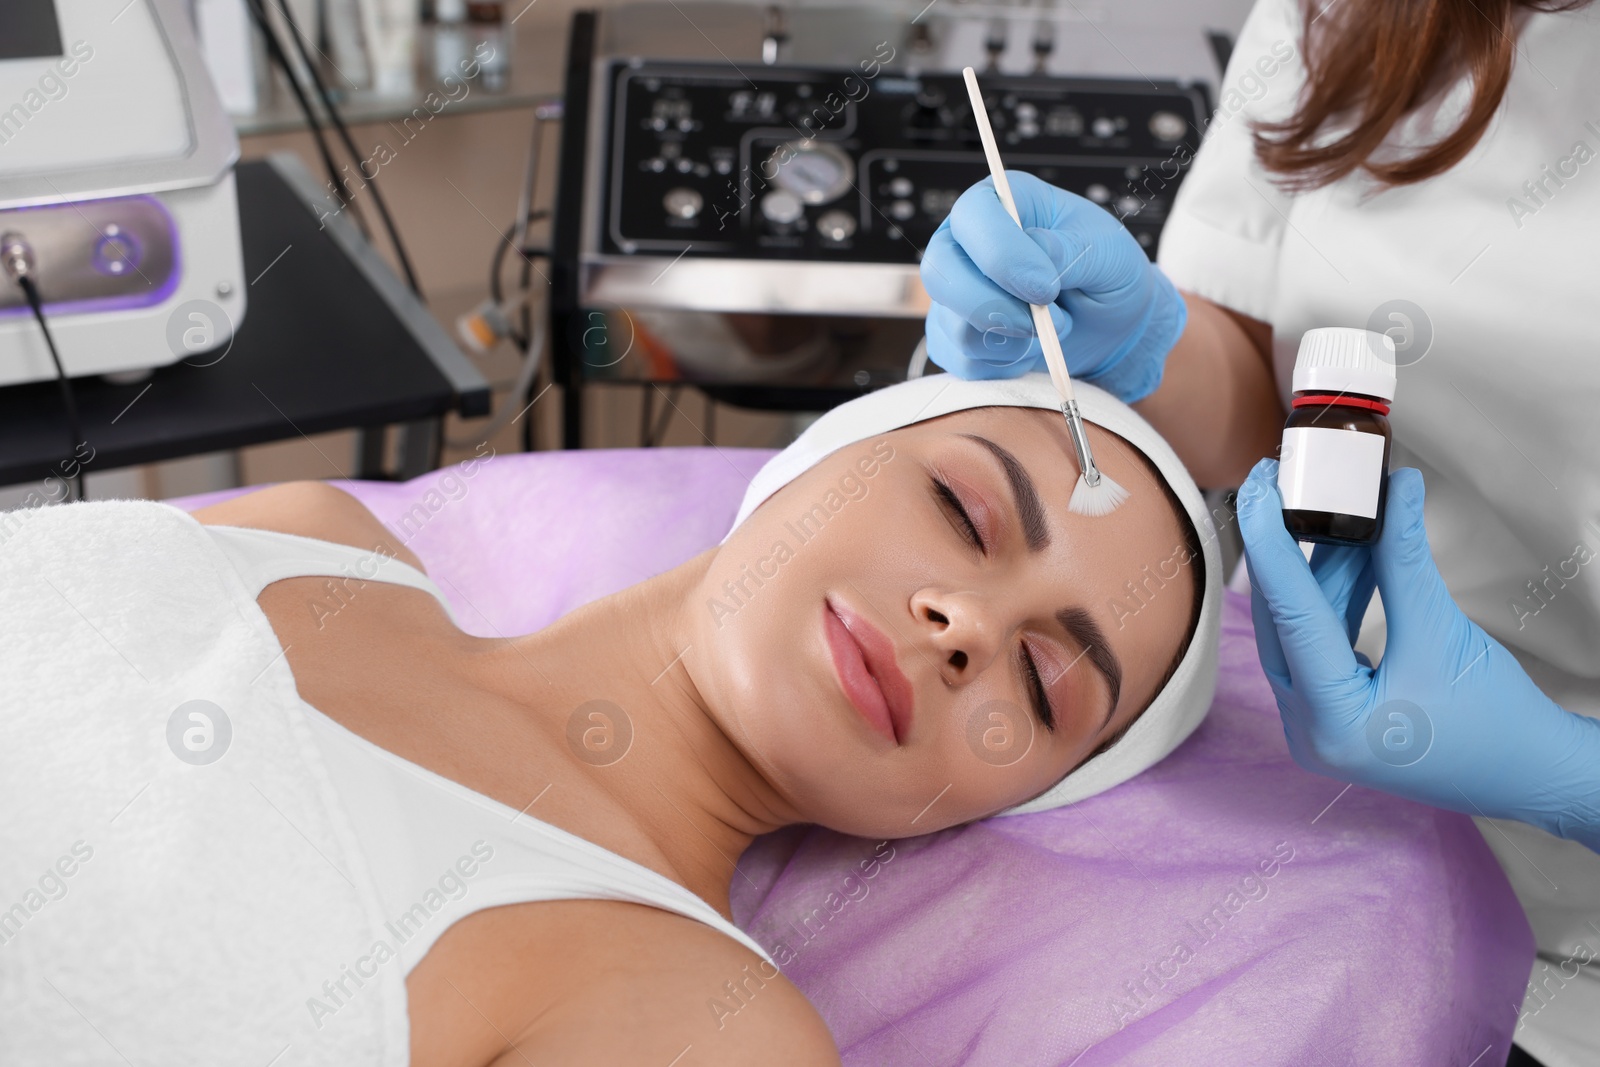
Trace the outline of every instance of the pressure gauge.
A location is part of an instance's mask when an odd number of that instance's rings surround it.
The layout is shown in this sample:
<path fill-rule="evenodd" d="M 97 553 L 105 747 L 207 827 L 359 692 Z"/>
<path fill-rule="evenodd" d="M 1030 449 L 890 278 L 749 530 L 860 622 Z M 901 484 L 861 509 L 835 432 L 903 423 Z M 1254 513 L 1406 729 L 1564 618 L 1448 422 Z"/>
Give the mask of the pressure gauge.
<path fill-rule="evenodd" d="M 791 193 L 807 204 L 822 204 L 838 198 L 853 184 L 854 163 L 847 154 L 833 145 L 808 139 L 785 143 L 773 153 L 766 168 L 779 188 Z"/>

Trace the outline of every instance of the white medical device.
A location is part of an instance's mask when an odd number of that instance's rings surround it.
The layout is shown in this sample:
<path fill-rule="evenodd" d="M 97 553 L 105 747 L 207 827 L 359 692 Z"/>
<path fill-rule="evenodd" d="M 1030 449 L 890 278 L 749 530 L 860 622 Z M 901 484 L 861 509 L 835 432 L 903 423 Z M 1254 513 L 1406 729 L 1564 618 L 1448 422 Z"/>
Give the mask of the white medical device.
<path fill-rule="evenodd" d="M 225 346 L 244 316 L 246 288 L 233 174 L 239 143 L 201 58 L 184 0 L 0 0 L 0 235 L 17 235 L 29 245 L 44 311 L 67 376 L 137 372 Z M 0 275 L 0 385 L 57 378 L 46 341 L 18 284 Z"/>

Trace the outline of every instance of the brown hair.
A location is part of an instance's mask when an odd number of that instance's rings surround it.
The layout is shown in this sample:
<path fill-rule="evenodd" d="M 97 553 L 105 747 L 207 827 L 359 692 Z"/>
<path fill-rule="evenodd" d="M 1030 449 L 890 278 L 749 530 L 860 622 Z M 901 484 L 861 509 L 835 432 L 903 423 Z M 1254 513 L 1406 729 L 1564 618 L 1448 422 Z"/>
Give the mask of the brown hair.
<path fill-rule="evenodd" d="M 1290 191 L 1304 191 L 1332 183 L 1360 168 L 1388 187 L 1418 182 L 1449 170 L 1475 146 L 1498 109 L 1508 83 L 1516 47 L 1514 17 L 1522 9 L 1555 13 L 1583 7 L 1589 0 L 1330 0 L 1322 0 L 1325 15 L 1307 12 L 1301 48 L 1307 79 L 1295 112 L 1280 123 L 1253 122 L 1256 154 L 1265 168 L 1281 176 L 1276 182 Z M 1465 117 L 1450 134 L 1406 157 L 1374 162 L 1370 157 L 1398 121 L 1463 73 L 1470 74 L 1474 92 Z M 1334 119 L 1348 120 L 1348 127 L 1333 138 L 1322 135 Z M 1319 0 L 1305 0 L 1312 10 Z"/>

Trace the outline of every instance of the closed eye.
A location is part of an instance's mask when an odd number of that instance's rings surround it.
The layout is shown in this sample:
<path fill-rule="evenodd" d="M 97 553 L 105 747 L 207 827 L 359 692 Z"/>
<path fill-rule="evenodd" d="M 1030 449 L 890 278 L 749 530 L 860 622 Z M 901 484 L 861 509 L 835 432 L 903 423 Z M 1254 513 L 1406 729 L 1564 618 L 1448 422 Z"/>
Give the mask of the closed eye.
<path fill-rule="evenodd" d="M 957 524 L 964 538 L 975 548 L 987 556 L 988 549 L 970 515 L 950 485 L 938 476 L 932 476 L 931 482 L 936 499 Z M 1026 643 L 1019 643 L 1018 661 L 1027 686 L 1030 701 L 1036 716 L 1047 731 L 1054 732 L 1055 721 L 1052 709 L 1039 672 Z"/>
<path fill-rule="evenodd" d="M 956 520 L 964 537 L 975 548 L 984 554 L 988 555 L 988 548 L 965 507 L 948 483 L 937 476 L 932 476 L 931 480 L 935 496 L 947 512 Z"/>
<path fill-rule="evenodd" d="M 1055 721 L 1049 700 L 1030 650 L 1024 642 L 1020 647 L 1024 669 L 1029 682 L 1030 696 L 1036 714 L 1046 730 L 1053 733 L 1055 726 Z"/>

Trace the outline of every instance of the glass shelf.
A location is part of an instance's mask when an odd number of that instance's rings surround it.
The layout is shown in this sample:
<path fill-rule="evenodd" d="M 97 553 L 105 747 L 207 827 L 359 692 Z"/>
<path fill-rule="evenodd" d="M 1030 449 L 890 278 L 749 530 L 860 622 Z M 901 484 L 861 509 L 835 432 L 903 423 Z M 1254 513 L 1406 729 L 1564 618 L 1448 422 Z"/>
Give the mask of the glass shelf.
<path fill-rule="evenodd" d="M 414 90 L 404 94 L 381 93 L 371 88 L 351 88 L 327 60 L 319 70 L 342 117 L 349 125 L 401 121 L 421 110 L 430 116 L 536 106 L 560 99 L 565 49 L 565 27 L 507 25 L 500 27 L 461 24 L 419 26 L 414 57 Z M 276 68 L 268 78 L 258 74 L 258 107 L 252 112 L 230 114 L 240 136 L 277 133 L 305 129 L 305 117 Z M 491 57 L 475 78 L 463 79 L 461 71 L 469 68 L 476 50 Z M 266 61 L 258 47 L 258 72 Z"/>

